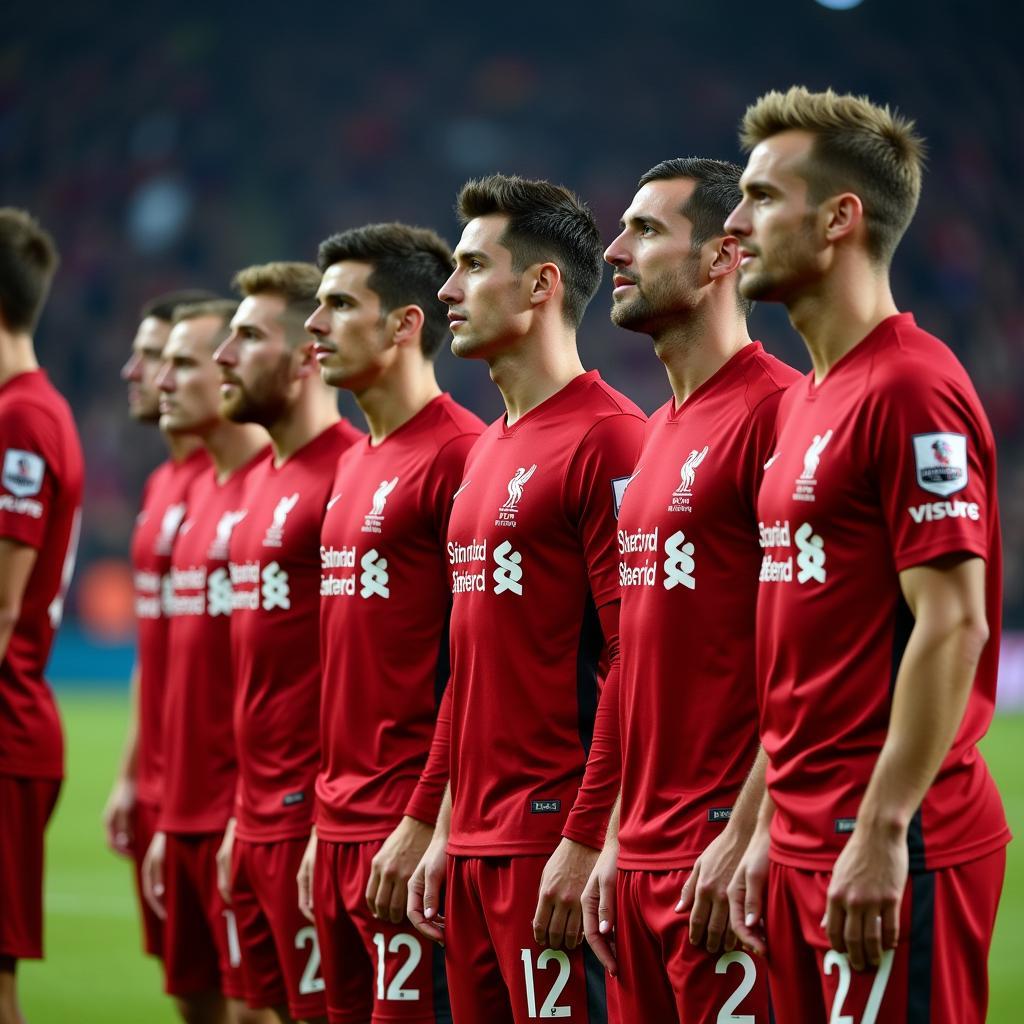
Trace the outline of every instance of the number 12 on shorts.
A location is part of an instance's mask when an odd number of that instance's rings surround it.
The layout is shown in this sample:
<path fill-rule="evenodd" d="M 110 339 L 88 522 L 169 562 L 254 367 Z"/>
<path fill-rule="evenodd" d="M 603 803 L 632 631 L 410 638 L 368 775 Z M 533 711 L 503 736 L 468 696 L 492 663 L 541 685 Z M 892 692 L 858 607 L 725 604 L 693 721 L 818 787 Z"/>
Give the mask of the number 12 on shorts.
<path fill-rule="evenodd" d="M 568 956 L 564 951 L 551 949 L 542 950 L 537 957 L 536 966 L 537 970 L 547 970 L 552 964 L 557 965 L 558 973 L 538 1013 L 533 959 L 531 949 L 523 948 L 520 953 L 523 964 L 528 1017 L 532 1019 L 568 1018 L 572 1012 L 570 1005 L 557 1005 L 557 1000 L 561 995 L 570 978 L 570 965 Z"/>

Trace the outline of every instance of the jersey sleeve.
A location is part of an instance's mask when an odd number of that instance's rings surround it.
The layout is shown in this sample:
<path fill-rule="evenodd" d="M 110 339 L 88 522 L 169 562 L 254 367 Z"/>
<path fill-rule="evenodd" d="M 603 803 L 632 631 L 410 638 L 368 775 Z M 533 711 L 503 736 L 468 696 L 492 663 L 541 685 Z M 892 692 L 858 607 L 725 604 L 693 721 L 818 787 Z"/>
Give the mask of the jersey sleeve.
<path fill-rule="evenodd" d="M 405 815 L 431 825 L 436 823 L 450 772 L 451 703 L 451 687 L 446 687 L 439 708 L 428 758 L 420 778 L 405 808 Z"/>
<path fill-rule="evenodd" d="M 751 412 L 739 466 L 738 493 L 745 508 L 749 511 L 752 525 L 757 523 L 756 511 L 757 497 L 765 471 L 765 464 L 772 458 L 776 447 L 778 409 L 784 392 L 780 389 L 764 397 Z"/>
<path fill-rule="evenodd" d="M 52 507 L 58 493 L 57 467 L 53 465 L 54 439 L 54 425 L 46 414 L 34 405 L 24 405 L 15 412 L 7 411 L 0 419 L 0 536 L 39 549 L 43 544 Z"/>
<path fill-rule="evenodd" d="M 425 490 L 426 511 L 435 525 L 440 547 L 443 548 L 447 537 L 448 524 L 453 504 L 453 496 L 461 484 L 466 459 L 470 450 L 478 439 L 478 435 L 470 433 L 454 437 L 442 446 L 433 462 Z"/>
<path fill-rule="evenodd" d="M 871 454 L 883 512 L 889 530 L 896 569 L 900 571 L 953 553 L 987 557 L 989 505 L 994 500 L 994 442 L 975 397 L 956 381 L 945 378 L 929 380 L 909 375 L 879 392 L 869 433 L 873 447 Z"/>

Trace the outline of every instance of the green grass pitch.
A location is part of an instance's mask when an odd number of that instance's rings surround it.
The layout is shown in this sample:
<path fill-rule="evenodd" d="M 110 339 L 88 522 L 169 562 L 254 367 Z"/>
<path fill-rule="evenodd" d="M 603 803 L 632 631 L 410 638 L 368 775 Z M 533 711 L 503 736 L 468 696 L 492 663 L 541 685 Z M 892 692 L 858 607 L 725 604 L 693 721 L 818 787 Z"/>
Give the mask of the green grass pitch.
<path fill-rule="evenodd" d="M 128 863 L 112 855 L 105 847 L 99 817 L 120 751 L 128 699 L 120 693 L 75 691 L 60 698 L 67 735 L 68 778 L 49 835 L 46 892 L 47 930 L 47 961 L 22 964 L 19 969 L 23 1008 L 30 1024 L 173 1024 L 176 1018 L 162 990 L 158 965 L 139 951 L 138 927 Z M 1024 849 L 1019 840 L 1010 847 L 1008 873 L 991 960 L 992 1000 L 989 1019 L 994 1024 L 1019 1023 L 1024 999 L 1024 972 L 1020 967 L 1020 945 L 1024 937 Z M 1024 716 L 997 718 L 983 750 L 1003 793 L 1011 825 L 1019 834 L 1024 826 Z"/>

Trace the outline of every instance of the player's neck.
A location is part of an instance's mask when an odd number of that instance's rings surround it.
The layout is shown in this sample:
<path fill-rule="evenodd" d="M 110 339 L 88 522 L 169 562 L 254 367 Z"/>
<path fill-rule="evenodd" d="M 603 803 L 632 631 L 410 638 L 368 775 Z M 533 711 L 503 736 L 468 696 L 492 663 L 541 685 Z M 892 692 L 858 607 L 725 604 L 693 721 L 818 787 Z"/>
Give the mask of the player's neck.
<path fill-rule="evenodd" d="M 574 331 L 564 331 L 558 337 L 526 336 L 488 361 L 491 378 L 497 386 L 504 400 L 509 426 L 556 393 L 585 371 L 578 353 Z"/>
<path fill-rule="evenodd" d="M 194 435 L 165 433 L 164 436 L 170 457 L 173 462 L 181 464 L 195 452 L 202 445 L 202 441 Z"/>
<path fill-rule="evenodd" d="M 202 439 L 214 466 L 218 482 L 223 483 L 239 468 L 251 460 L 269 442 L 265 429 L 254 424 L 239 424 L 221 420 Z"/>
<path fill-rule="evenodd" d="M 436 378 L 432 362 L 418 360 L 397 362 L 393 372 L 354 396 L 367 421 L 373 446 L 381 443 L 384 439 L 419 413 L 430 402 L 442 394 Z"/>
<path fill-rule="evenodd" d="M 336 392 L 321 389 L 317 380 L 317 388 L 302 395 L 296 405 L 289 409 L 286 414 L 268 428 L 274 454 L 275 466 L 280 466 L 296 452 L 340 420 Z"/>
<path fill-rule="evenodd" d="M 30 335 L 23 333 L 10 333 L 6 331 L 0 331 L 0 387 L 16 376 L 39 369 L 39 365 L 35 355 L 33 341 Z"/>
<path fill-rule="evenodd" d="M 655 339 L 655 352 L 664 363 L 676 406 L 680 406 L 735 355 L 742 349 L 751 343 L 744 318 L 738 315 L 733 304 L 729 316 L 697 309 L 686 320 L 659 334 Z"/>
<path fill-rule="evenodd" d="M 787 305 L 791 323 L 803 338 L 811 358 L 816 383 L 821 383 L 833 366 L 874 330 L 882 321 L 898 312 L 891 290 L 887 271 L 874 269 L 865 260 L 856 265 L 838 268 L 822 279 L 818 285 Z"/>

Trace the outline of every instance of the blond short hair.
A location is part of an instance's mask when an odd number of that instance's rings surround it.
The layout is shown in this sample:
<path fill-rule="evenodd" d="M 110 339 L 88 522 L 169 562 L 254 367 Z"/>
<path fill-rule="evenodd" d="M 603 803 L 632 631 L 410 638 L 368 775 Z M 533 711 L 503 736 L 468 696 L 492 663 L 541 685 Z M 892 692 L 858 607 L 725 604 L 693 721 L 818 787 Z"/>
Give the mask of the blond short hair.
<path fill-rule="evenodd" d="M 285 302 L 286 308 L 280 319 L 284 325 L 287 339 L 294 346 L 310 339 L 302 326 L 318 305 L 316 297 L 321 280 L 321 271 L 312 263 L 293 261 L 276 261 L 243 268 L 236 274 L 232 283 L 234 288 L 244 297 L 266 294 L 278 296 Z"/>
<path fill-rule="evenodd" d="M 233 300 L 225 299 L 211 299 L 197 302 L 180 304 L 175 307 L 172 316 L 172 324 L 176 325 L 182 322 L 205 317 L 212 317 L 219 318 L 226 329 L 238 308 L 238 303 Z"/>
<path fill-rule="evenodd" d="M 801 173 L 808 183 L 811 202 L 818 203 L 843 191 L 858 194 L 864 209 L 869 254 L 878 262 L 888 263 L 914 214 L 920 195 L 925 146 L 912 121 L 887 107 L 874 104 L 866 97 L 828 91 L 812 93 L 803 86 L 793 86 L 786 92 L 772 91 L 762 96 L 748 108 L 741 123 L 740 143 L 747 152 L 769 137 L 790 130 L 806 131 L 815 137 L 813 148 Z"/>

